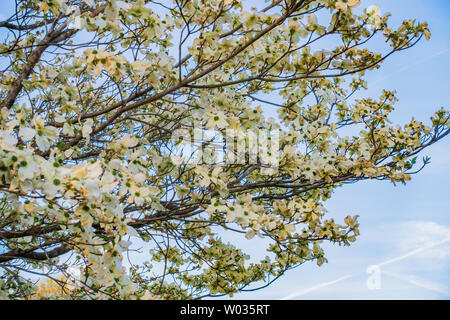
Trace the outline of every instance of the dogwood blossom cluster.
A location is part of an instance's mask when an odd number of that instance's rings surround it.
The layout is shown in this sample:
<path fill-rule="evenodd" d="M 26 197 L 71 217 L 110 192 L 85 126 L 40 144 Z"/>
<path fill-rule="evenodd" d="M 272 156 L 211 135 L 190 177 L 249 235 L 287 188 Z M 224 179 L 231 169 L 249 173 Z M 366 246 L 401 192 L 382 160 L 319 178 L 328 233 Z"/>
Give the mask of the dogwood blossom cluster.
<path fill-rule="evenodd" d="M 322 241 L 348 246 L 359 234 L 358 217 L 351 212 L 343 221 L 336 221 L 326 212 L 326 203 L 335 189 L 349 183 L 370 179 L 405 183 L 429 161 L 426 157 L 421 166 L 418 153 L 448 134 L 449 114 L 444 108 L 434 114 L 429 125 L 412 118 L 400 127 L 389 120 L 396 103 L 395 91 L 384 91 L 376 98 L 365 97 L 365 73 L 378 68 L 386 57 L 413 46 L 421 37 L 430 38 L 427 24 L 408 19 L 397 30 L 389 26 L 389 16 L 374 5 L 357 12 L 360 0 L 246 1 L 242 0 L 182 1 L 119 0 L 97 1 L 45 0 L 18 0 L 16 13 L 1 25 L 0 122 L 0 298 L 24 299 L 41 297 L 39 285 L 30 274 L 54 277 L 62 290 L 48 290 L 44 298 L 85 299 L 172 299 L 230 295 L 269 283 L 291 269 L 309 261 L 326 262 Z M 225 135 L 227 128 L 241 132 L 264 130 L 278 133 L 278 166 L 269 172 L 265 161 L 230 163 L 191 163 L 172 156 L 179 142 L 171 134 L 181 129 L 195 140 L 198 125 Z M 375 52 L 369 49 L 371 39 L 384 38 L 386 45 Z M 245 252 L 253 245 L 266 248 L 260 258 Z M 340 39 L 335 46 L 322 47 L 323 39 Z M 208 141 L 194 141 L 197 148 L 209 145 Z"/>

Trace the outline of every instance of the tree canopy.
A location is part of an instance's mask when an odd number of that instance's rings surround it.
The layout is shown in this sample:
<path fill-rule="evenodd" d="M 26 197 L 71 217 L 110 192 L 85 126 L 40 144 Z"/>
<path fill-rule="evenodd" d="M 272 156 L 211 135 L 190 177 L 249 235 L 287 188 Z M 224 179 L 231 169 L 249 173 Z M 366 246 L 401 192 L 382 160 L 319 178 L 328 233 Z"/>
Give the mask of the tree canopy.
<path fill-rule="evenodd" d="M 421 38 L 431 38 L 427 24 L 407 19 L 397 28 L 390 27 L 389 16 L 374 5 L 364 9 L 358 0 L 285 0 L 261 1 L 227 0 L 16 0 L 14 13 L 0 24 L 0 298 L 26 299 L 38 296 L 40 291 L 66 299 L 176 299 L 228 295 L 265 287 L 290 270 L 312 260 L 321 265 L 326 259 L 320 244 L 326 241 L 347 246 L 359 236 L 357 215 L 337 222 L 326 214 L 325 204 L 338 186 L 370 179 L 405 183 L 428 163 L 428 158 L 418 161 L 419 152 L 449 134 L 449 113 L 443 109 L 436 111 L 428 124 L 412 119 L 402 126 L 389 121 L 397 99 L 394 91 L 383 91 L 378 98 L 364 97 L 365 73 L 378 68 L 387 57 L 414 46 Z M 238 162 L 204 163 L 174 156 L 181 142 L 172 136 L 178 129 L 193 137 L 198 124 L 224 135 L 229 128 L 238 132 L 266 131 L 269 137 L 277 137 L 277 168 L 272 168 L 257 155 L 252 163 L 249 152 Z M 56 279 L 61 288 L 48 290 L 36 284 L 36 274 Z M 265 246 L 266 256 L 257 259 L 248 253 L 252 246 Z M 208 148 L 213 141 L 203 140 L 196 147 L 208 150 L 210 157 L 217 154 L 220 148 Z M 234 141 L 226 147 L 239 157 Z"/>

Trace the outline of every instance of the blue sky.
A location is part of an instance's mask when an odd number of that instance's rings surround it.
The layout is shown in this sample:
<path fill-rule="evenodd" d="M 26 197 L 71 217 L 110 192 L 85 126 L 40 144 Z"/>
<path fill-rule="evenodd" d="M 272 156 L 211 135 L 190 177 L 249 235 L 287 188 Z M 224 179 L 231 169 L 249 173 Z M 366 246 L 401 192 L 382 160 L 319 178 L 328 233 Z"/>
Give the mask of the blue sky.
<path fill-rule="evenodd" d="M 446 241 L 450 236 L 450 137 L 429 148 L 422 154 L 432 156 L 431 164 L 408 184 L 395 186 L 388 182 L 370 181 L 345 186 L 337 190 L 332 199 L 325 204 L 329 215 L 339 221 L 348 215 L 360 214 L 361 234 L 356 243 L 349 247 L 325 245 L 328 262 L 321 267 L 311 263 L 292 271 L 265 290 L 235 295 L 239 299 L 450 299 L 450 241 Z M 369 88 L 363 95 L 377 98 L 383 89 L 396 89 L 399 100 L 393 119 L 399 123 L 404 123 L 413 116 L 417 119 L 427 121 L 434 111 L 443 106 L 450 109 L 450 18 L 450 0 L 361 0 L 361 9 L 373 4 L 379 5 L 382 12 L 390 12 L 393 16 L 390 21 L 397 26 L 403 19 L 412 18 L 428 22 L 432 33 L 431 41 L 423 41 L 413 48 L 390 57 L 381 68 L 368 74 Z M 381 289 L 369 290 L 366 285 L 369 275 L 365 272 L 370 265 L 380 265 Z M 7 16 L 0 11 L 0 20 Z"/>

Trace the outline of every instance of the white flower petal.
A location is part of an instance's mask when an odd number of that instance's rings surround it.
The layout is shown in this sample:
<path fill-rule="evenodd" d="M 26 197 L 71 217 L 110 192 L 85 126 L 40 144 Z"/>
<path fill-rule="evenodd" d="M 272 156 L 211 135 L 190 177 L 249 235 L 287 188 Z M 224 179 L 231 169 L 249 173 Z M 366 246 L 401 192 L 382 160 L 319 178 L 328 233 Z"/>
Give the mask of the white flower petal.
<path fill-rule="evenodd" d="M 93 120 L 91 119 L 87 119 L 82 128 L 82 136 L 85 138 L 89 137 L 92 131 Z"/>
<path fill-rule="evenodd" d="M 24 141 L 29 141 L 33 139 L 36 133 L 36 132 L 34 129 L 26 127 L 21 127 L 19 130 L 19 137 Z"/>
<path fill-rule="evenodd" d="M 50 148 L 51 144 L 49 140 L 46 136 L 42 136 L 38 135 L 36 137 L 36 143 L 39 149 L 39 150 L 44 152 L 48 150 Z"/>
<path fill-rule="evenodd" d="M 90 179 L 89 179 L 85 181 L 85 185 L 87 193 L 88 193 L 88 197 L 92 199 L 97 199 L 100 197 L 101 193 L 99 186 L 97 181 Z"/>
<path fill-rule="evenodd" d="M 86 177 L 92 179 L 96 179 L 101 175 L 102 171 L 102 166 L 101 162 L 98 161 L 93 164 L 87 166 L 87 172 Z"/>
<path fill-rule="evenodd" d="M 131 134 L 126 134 L 121 140 L 121 142 L 125 147 L 130 148 L 134 147 L 135 146 L 139 143 L 139 141 L 136 137 L 129 135 Z"/>

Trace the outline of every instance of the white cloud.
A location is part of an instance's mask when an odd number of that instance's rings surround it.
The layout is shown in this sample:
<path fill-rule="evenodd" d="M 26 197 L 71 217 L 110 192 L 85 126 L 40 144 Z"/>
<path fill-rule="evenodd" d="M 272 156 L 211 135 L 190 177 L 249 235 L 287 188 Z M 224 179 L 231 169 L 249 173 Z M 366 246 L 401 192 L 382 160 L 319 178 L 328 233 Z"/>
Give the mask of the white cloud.
<path fill-rule="evenodd" d="M 433 246 L 428 250 L 424 250 L 420 255 L 420 259 L 446 260 L 450 255 L 450 251 L 449 246 L 445 243 L 445 239 L 450 239 L 450 228 L 432 221 L 408 221 L 400 225 L 399 231 L 397 234 L 397 241 L 398 245 L 401 250 L 412 250 L 428 246 L 437 243 L 444 242 L 441 246 Z"/>
<path fill-rule="evenodd" d="M 415 286 L 440 293 L 443 294 L 448 294 L 448 288 L 445 286 L 438 283 L 437 283 L 422 279 L 418 277 L 413 275 L 401 274 L 391 273 L 393 272 L 382 271 L 382 273 L 392 277 L 395 278 L 405 281 Z"/>

